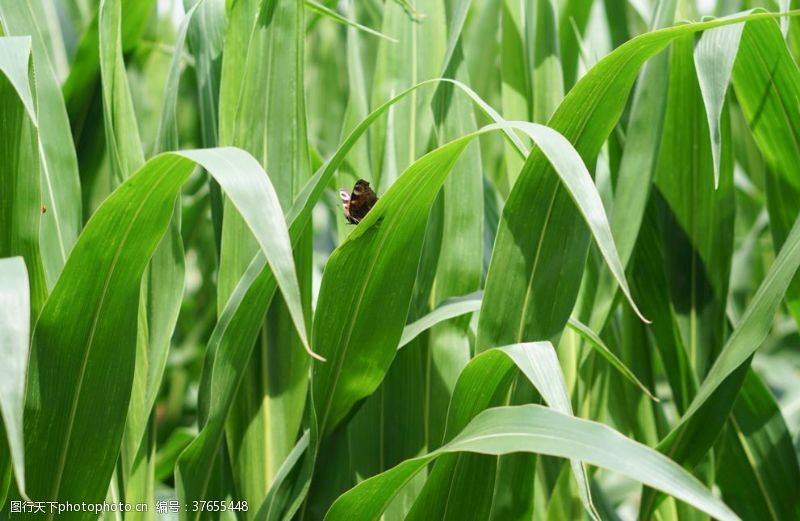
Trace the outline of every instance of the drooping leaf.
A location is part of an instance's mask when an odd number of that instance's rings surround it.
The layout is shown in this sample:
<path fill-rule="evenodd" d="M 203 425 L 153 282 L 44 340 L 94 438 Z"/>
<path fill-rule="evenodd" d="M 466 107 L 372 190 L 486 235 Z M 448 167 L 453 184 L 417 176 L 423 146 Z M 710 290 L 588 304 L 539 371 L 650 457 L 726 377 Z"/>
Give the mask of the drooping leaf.
<path fill-rule="evenodd" d="M 254 256 L 227 303 L 209 342 L 198 396 L 201 430 L 197 438 L 184 452 L 178 462 L 178 497 L 203 499 L 213 470 L 212 464 L 222 441 L 223 427 L 231 407 L 243 371 L 252 352 L 253 344 L 260 328 L 260 324 L 275 289 L 274 281 L 263 256 L 260 252 Z M 389 100 L 369 114 L 348 136 L 330 160 L 323 165 L 306 184 L 287 215 L 293 242 L 301 236 L 310 218 L 313 207 L 322 194 L 328 182 L 354 145 L 376 119 L 414 90 L 434 84 L 440 80 L 432 80 L 411 87 Z M 306 480 L 289 493 L 289 497 L 281 496 L 283 505 L 272 510 L 276 516 L 291 515 L 300 505 L 308 488 L 309 473 L 304 473 Z M 477 105 L 498 123 L 503 132 L 518 140 L 496 112 L 466 86 L 454 80 L 441 80 L 450 81 L 469 96 Z M 313 469 L 313 453 L 309 464 L 308 469 Z M 310 439 L 315 440 L 313 430 Z M 270 492 L 269 496 L 279 496 Z"/>
<path fill-rule="evenodd" d="M 250 224 L 287 299 L 300 300 L 287 232 L 275 193 L 257 163 L 245 153 L 231 149 L 212 149 L 161 155 L 152 160 L 120 186 L 95 214 L 84 231 L 36 326 L 28 380 L 25 416 L 27 450 L 31 455 L 26 462 L 29 495 L 52 500 L 98 501 L 104 498 L 117 456 L 130 394 L 135 360 L 136 314 L 131 312 L 138 304 L 140 279 L 147 263 L 167 227 L 179 189 L 189 176 L 196 163 L 200 163 L 215 176 Z M 118 403 L 120 407 L 86 407 L 98 397 Z M 85 518 L 87 513 L 73 512 L 74 518 Z M 58 437 L 50 436 L 54 429 L 64 434 Z M 106 427 L 102 430 L 95 429 L 99 421 Z"/>
<path fill-rule="evenodd" d="M 459 154 L 475 133 L 451 142 L 420 159 L 390 189 L 329 259 L 323 279 L 314 326 L 315 345 L 321 354 L 334 357 L 334 363 L 315 366 L 312 387 L 317 408 L 321 434 L 327 433 L 344 418 L 356 402 L 369 394 L 377 387 L 391 360 L 402 333 L 403 317 L 407 311 L 424 231 L 424 218 L 433 202 L 438 186 L 448 174 Z M 621 284 L 626 286 L 599 197 L 582 162 L 565 139 L 548 127 L 527 123 L 510 123 L 536 141 L 553 165 L 589 224 L 610 265 L 619 269 Z M 387 269 L 393 273 L 393 291 L 388 293 L 369 283 L 371 277 L 379 277 Z M 391 225 L 401 218 L 405 227 L 399 231 Z M 373 326 L 367 330 L 354 326 L 359 323 L 368 323 Z M 327 304 L 328 299 L 335 299 L 340 305 Z M 368 350 L 369 356 L 359 356 L 359 351 Z M 421 191 L 429 183 L 431 191 Z M 484 131 L 502 126 L 489 126 Z"/>
<path fill-rule="evenodd" d="M 653 394 L 619 358 L 609 349 L 598 335 L 586 325 L 575 319 L 570 319 L 568 323 L 569 327 L 575 331 L 591 344 L 601 356 L 605 359 L 628 380 L 642 391 L 646 395 L 653 400 L 659 401 Z"/>
<path fill-rule="evenodd" d="M 666 95 L 669 63 L 669 56 L 665 53 L 657 55 L 645 64 L 641 71 L 638 82 L 633 91 L 625 144 L 618 169 L 611 218 L 611 226 L 623 266 L 627 266 L 632 254 L 647 205 L 651 188 L 655 162 L 658 156 L 665 108 L 663 100 Z M 602 329 L 614 302 L 616 281 L 608 270 L 602 270 L 597 284 L 598 288 L 588 325 L 595 330 Z M 674 21 L 676 0 L 662 0 L 658 4 L 653 21 L 653 30 L 667 27 Z"/>
<path fill-rule="evenodd" d="M 387 472 L 363 482 L 338 499 L 326 516 L 327 520 L 347 519 L 356 516 L 360 519 L 379 519 L 382 511 L 400 487 L 434 459 L 446 453 L 462 451 L 496 455 L 522 451 L 529 451 L 556 456 L 577 458 L 588 463 L 619 472 L 670 493 L 692 504 L 701 510 L 719 519 L 739 519 L 736 515 L 694 478 L 672 461 L 649 448 L 628 439 L 604 425 L 576 418 L 536 405 L 493 408 L 482 413 L 471 422 L 449 443 L 431 454 L 407 461 Z"/>
<path fill-rule="evenodd" d="M 719 187 L 720 177 L 722 137 L 721 132 L 721 121 L 722 111 L 728 86 L 731 80 L 733 67 L 744 25 L 740 23 L 704 32 L 695 48 L 694 55 L 694 60 L 700 87 L 703 94 L 711 140 L 715 187 Z"/>
<path fill-rule="evenodd" d="M 231 5 L 226 33 L 220 84 L 220 143 L 240 147 L 248 151 L 261 163 L 274 185 L 284 212 L 311 174 L 304 95 L 305 15 L 304 1 L 266 2 L 248 0 Z M 292 321 L 299 311 L 308 316 L 311 311 L 311 235 L 293 240 L 293 251 L 301 297 L 298 309 L 278 296 L 267 311 L 262 331 L 244 377 L 244 381 L 226 425 L 227 446 L 237 492 L 251 504 L 258 504 L 266 495 L 271 482 L 299 435 L 308 385 L 307 381 L 309 358 L 301 349 L 308 346 L 305 329 L 297 334 Z M 221 312 L 258 247 L 245 232 L 246 224 L 231 208 L 230 202 L 225 202 L 222 226 L 217 302 L 217 310 Z M 265 430 L 251 429 L 254 422 L 265 425 Z"/>
<path fill-rule="evenodd" d="M 452 297 L 444 301 L 429 313 L 415 321 L 405 326 L 398 347 L 400 348 L 406 345 L 423 332 L 429 329 L 440 322 L 479 310 L 482 302 L 482 292 L 477 292 L 460 297 Z"/>
<path fill-rule="evenodd" d="M 560 334 L 574 305 L 588 245 L 583 224 L 577 215 L 568 211 L 571 203 L 545 157 L 539 150 L 533 150 L 505 205 L 485 288 L 486 311 L 481 314 L 478 345 L 488 346 L 529 339 L 533 340 L 550 339 Z M 753 21 L 774 16 L 765 12 L 745 16 L 681 25 L 644 34 L 625 43 L 594 66 L 567 95 L 548 124 L 572 142 L 584 161 L 591 165 L 620 116 L 638 71 L 643 64 L 680 36 L 748 20 Z M 502 283 L 508 276 L 526 283 L 509 286 Z M 532 200 L 547 201 L 531 210 L 528 203 Z M 549 273 L 558 274 L 558 284 L 550 277 Z M 534 294 L 538 296 L 533 302 L 530 297 Z M 518 244 L 531 245 L 523 249 Z"/>

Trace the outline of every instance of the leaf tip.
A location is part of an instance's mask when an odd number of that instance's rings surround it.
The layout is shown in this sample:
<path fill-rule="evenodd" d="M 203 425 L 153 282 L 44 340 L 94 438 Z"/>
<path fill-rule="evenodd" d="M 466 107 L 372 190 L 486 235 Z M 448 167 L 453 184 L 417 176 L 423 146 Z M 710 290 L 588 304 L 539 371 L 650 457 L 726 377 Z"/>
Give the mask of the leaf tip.
<path fill-rule="evenodd" d="M 631 306 L 634 312 L 640 320 L 646 324 L 652 324 L 652 321 L 645 317 L 633 300 L 631 297 L 630 302 Z"/>
<path fill-rule="evenodd" d="M 319 361 L 322 362 L 327 362 L 326 358 L 314 352 L 310 347 L 306 345 L 305 349 L 308 355 L 314 359 Z"/>

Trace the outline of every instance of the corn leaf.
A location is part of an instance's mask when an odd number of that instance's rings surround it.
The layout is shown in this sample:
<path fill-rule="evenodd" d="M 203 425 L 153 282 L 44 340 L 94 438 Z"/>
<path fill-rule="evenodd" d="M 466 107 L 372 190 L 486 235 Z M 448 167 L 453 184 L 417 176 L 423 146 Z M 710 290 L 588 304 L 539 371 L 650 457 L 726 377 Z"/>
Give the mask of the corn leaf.
<path fill-rule="evenodd" d="M 53 287 L 76 240 L 82 226 L 81 195 L 78 177 L 77 161 L 64 102 L 48 49 L 43 1 L 20 2 L 5 0 L 0 3 L 0 18 L 5 34 L 12 36 L 30 35 L 31 41 L 36 98 L 39 139 L 42 203 L 49 210 L 42 215 L 40 232 L 42 255 L 48 288 Z"/>
<path fill-rule="evenodd" d="M 83 233 L 36 326 L 27 391 L 25 419 L 27 432 L 26 447 L 31 456 L 25 463 L 31 497 L 73 501 L 82 500 L 97 502 L 104 497 L 117 455 L 127 408 L 88 408 L 78 406 L 98 396 L 125 404 L 129 401 L 135 360 L 136 316 L 140 279 L 148 261 L 167 227 L 178 191 L 189 176 L 197 161 L 213 173 L 248 221 L 264 251 L 280 287 L 286 288 L 288 299 L 299 300 L 296 275 L 288 252 L 290 247 L 276 195 L 257 163 L 245 153 L 231 149 L 213 149 L 162 155 L 152 160 L 120 186 L 95 214 Z M 109 428 L 101 432 L 94 427 L 100 421 Z M 56 438 L 49 435 L 52 428 L 65 434 Z M 71 300 L 76 293 L 82 296 L 78 305 Z M 71 513 L 77 518 L 85 518 L 87 513 Z M 78 319 L 88 313 L 91 320 Z M 62 324 L 73 324 L 66 331 Z"/>
<path fill-rule="evenodd" d="M 522 451 L 529 451 L 561 457 L 576 457 L 588 463 L 619 472 L 625 475 L 666 491 L 692 504 L 701 510 L 719 519 L 739 519 L 734 513 L 711 494 L 703 485 L 672 461 L 645 446 L 629 440 L 606 426 L 572 417 L 537 405 L 493 408 L 480 414 L 471 422 L 449 443 L 431 454 L 407 461 L 387 472 L 366 481 L 338 499 L 326 516 L 328 520 L 345 519 L 354 515 L 362 519 L 379 519 L 381 513 L 398 489 L 425 466 L 443 454 L 460 451 L 496 455 Z"/>
<path fill-rule="evenodd" d="M 30 305 L 30 292 L 26 267 L 22 257 L 0 258 L 0 308 L 4 310 L 0 317 L 0 352 L 2 356 L 2 377 L 0 387 L 0 416 L 2 420 L 4 434 L 3 445 L 7 441 L 11 462 L 19 493 L 26 498 L 25 459 L 23 433 L 23 411 L 25 392 L 25 377 L 27 368 L 30 339 L 31 319 L 29 315 Z M 1 463 L 5 464 L 8 460 L 3 459 Z"/>

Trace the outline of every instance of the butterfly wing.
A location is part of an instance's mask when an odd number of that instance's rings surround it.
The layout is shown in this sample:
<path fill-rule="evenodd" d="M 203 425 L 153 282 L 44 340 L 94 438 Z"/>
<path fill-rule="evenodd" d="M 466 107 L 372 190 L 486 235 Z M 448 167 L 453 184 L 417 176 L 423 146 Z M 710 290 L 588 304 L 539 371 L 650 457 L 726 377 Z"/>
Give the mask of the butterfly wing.
<path fill-rule="evenodd" d="M 356 183 L 352 193 L 350 195 L 349 202 L 345 214 L 349 222 L 356 224 L 361 221 L 377 202 L 378 198 L 374 191 L 371 188 L 368 182 L 360 179 Z"/>
<path fill-rule="evenodd" d="M 339 193 L 341 201 L 342 201 L 344 214 L 347 221 L 352 224 L 357 224 L 358 221 L 354 221 L 350 213 L 351 195 L 350 193 L 343 189 L 340 189 Z"/>

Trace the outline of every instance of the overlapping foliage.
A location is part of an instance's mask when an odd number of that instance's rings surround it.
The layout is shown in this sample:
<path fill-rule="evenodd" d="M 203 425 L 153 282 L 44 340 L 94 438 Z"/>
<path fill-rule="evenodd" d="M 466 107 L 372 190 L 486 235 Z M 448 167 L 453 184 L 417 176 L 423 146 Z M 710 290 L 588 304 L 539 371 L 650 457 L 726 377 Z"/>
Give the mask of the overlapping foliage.
<path fill-rule="evenodd" d="M 103 513 L 103 519 L 162 519 L 155 505 L 177 501 L 180 519 L 618 519 L 792 519 L 800 517 L 798 345 L 800 241 L 800 86 L 798 21 L 780 5 L 676 2 L 461 0 L 182 0 L 0 0 L 0 518 L 10 517 L 22 501 L 148 504 L 147 512 Z M 345 223 L 336 192 L 361 178 L 369 180 L 381 199 L 357 227 Z M 57 517 L 92 520 L 96 513 L 73 511 Z M 55 519 L 50 508 L 30 518 Z"/>

